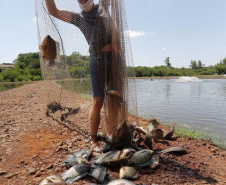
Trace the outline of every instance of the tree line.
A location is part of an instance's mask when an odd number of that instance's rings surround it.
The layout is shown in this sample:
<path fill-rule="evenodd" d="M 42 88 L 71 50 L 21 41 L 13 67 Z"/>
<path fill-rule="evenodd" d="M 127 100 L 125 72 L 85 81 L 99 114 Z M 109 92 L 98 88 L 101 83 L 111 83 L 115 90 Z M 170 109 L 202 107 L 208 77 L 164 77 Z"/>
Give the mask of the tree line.
<path fill-rule="evenodd" d="M 163 65 L 159 66 L 149 67 L 144 66 L 132 67 L 127 68 L 128 74 L 135 70 L 136 77 L 159 77 L 168 76 L 166 77 L 173 76 L 190 76 L 203 75 L 226 74 L 226 57 L 214 66 L 210 66 L 206 67 L 200 60 L 196 61 L 197 60 L 192 60 L 190 64 L 190 68 L 174 68 L 170 62 L 170 57 L 166 57 L 164 61 Z M 41 73 L 39 56 L 38 52 L 32 53 L 19 54 L 16 60 L 13 61 L 14 65 L 14 68 L 6 69 L 0 69 L 0 82 L 10 82 L 33 81 L 37 81 L 42 80 Z M 89 70 L 90 72 L 90 57 L 82 55 L 78 52 L 74 52 L 70 55 L 66 56 L 68 65 L 68 68 L 72 78 L 90 78 Z M 8 62 L 3 64 L 9 64 Z"/>

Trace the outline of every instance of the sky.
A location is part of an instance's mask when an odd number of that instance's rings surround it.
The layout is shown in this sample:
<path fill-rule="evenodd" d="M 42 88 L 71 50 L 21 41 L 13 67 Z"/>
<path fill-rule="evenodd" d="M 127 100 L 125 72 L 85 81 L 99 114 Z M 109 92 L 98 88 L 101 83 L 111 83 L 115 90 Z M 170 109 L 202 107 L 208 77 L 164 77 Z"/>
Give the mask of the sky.
<path fill-rule="evenodd" d="M 166 57 L 170 57 L 170 62 L 173 67 L 189 67 L 191 60 L 201 60 L 205 66 L 214 65 L 226 56 L 226 1 L 224 0 L 124 0 L 126 9 L 128 26 L 130 35 L 130 40 L 133 54 L 134 66 L 146 66 L 150 67 L 164 65 L 164 61 Z M 0 63 L 12 63 L 17 57 L 21 53 L 35 52 L 39 51 L 37 35 L 37 31 L 35 17 L 35 0 L 0 0 L 0 5 L 1 9 L 0 14 Z"/>

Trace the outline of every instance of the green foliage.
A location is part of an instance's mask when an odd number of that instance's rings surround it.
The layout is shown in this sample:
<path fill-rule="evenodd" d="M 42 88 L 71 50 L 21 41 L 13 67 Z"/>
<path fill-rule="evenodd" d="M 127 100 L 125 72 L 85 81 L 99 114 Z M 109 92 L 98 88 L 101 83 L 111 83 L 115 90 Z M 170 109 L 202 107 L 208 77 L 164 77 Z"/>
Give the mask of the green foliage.
<path fill-rule="evenodd" d="M 196 60 L 192 60 L 191 63 L 190 68 L 183 68 L 185 67 L 179 68 L 173 68 L 169 62 L 169 57 L 167 57 L 164 62 L 165 62 L 166 66 L 162 66 L 146 67 L 141 66 L 135 67 L 136 77 L 146 77 L 155 76 L 159 77 L 166 76 L 187 76 L 206 75 L 212 75 L 217 74 L 219 75 L 226 74 L 226 58 L 225 58 L 218 63 L 218 64 L 214 66 L 210 66 L 206 67 L 205 66 L 200 59 L 197 63 Z M 168 68 L 167 66 L 168 64 Z"/>
<path fill-rule="evenodd" d="M 226 64 L 224 64 L 220 63 L 216 65 L 215 68 L 217 74 L 226 74 Z"/>
<path fill-rule="evenodd" d="M 166 66 L 166 68 L 171 67 L 170 58 L 171 57 L 166 57 L 164 61 L 164 62 Z"/>
<path fill-rule="evenodd" d="M 90 57 L 88 56 L 84 56 L 77 52 L 73 52 L 70 56 L 67 57 L 68 66 L 69 70 L 70 73 L 73 78 L 89 78 L 90 76 Z"/>
<path fill-rule="evenodd" d="M 28 81 L 41 80 L 41 72 L 39 58 L 39 53 L 27 53 L 23 54 L 19 54 L 16 60 L 13 61 L 14 63 L 15 68 L 11 69 L 6 69 L 2 70 L 1 74 L 0 81 L 9 82 L 15 82 Z"/>
<path fill-rule="evenodd" d="M 0 74 L 0 82 L 3 82 L 4 80 L 3 76 Z"/>
<path fill-rule="evenodd" d="M 196 60 L 192 60 L 191 63 L 190 68 L 173 68 L 170 62 L 170 57 L 166 57 L 164 61 L 166 65 L 161 66 L 147 67 L 143 66 L 133 67 L 127 67 L 127 77 L 133 77 L 135 72 L 136 77 L 150 77 L 155 76 L 159 77 L 168 76 L 188 76 L 203 75 L 226 74 L 226 57 L 217 64 L 218 65 L 205 67 L 205 66 L 200 59 L 197 63 Z M 24 54 L 19 54 L 16 60 L 13 61 L 15 68 L 13 69 L 0 69 L 0 82 L 32 81 L 41 80 L 41 72 L 39 58 L 39 53 L 26 53 Z M 73 78 L 90 78 L 90 56 L 84 56 L 77 52 L 73 52 L 70 56 L 65 56 L 67 57 L 68 67 L 70 73 Z"/>

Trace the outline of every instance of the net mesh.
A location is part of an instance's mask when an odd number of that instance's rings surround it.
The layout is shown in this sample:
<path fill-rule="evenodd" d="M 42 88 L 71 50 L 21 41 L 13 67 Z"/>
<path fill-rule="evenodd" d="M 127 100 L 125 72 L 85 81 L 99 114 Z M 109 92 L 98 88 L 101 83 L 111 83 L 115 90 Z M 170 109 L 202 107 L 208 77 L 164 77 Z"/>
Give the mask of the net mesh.
<path fill-rule="evenodd" d="M 69 0 L 65 1 L 59 0 L 36 0 L 36 18 L 38 34 L 38 38 L 40 53 L 40 60 L 43 80 L 47 83 L 53 83 L 60 87 L 58 92 L 55 92 L 56 96 L 53 96 L 51 91 L 46 84 L 46 96 L 47 104 L 54 102 L 63 103 L 64 93 L 61 92 L 64 90 L 72 91 L 83 97 L 104 97 L 104 106 L 106 131 L 113 134 L 117 125 L 128 117 L 128 112 L 137 116 L 136 87 L 134 78 L 135 74 L 126 16 L 125 5 L 123 0 L 104 0 L 94 1 L 94 6 L 91 11 L 87 12 L 81 11 L 77 0 Z M 59 11 L 58 13 L 54 12 L 56 7 Z"/>

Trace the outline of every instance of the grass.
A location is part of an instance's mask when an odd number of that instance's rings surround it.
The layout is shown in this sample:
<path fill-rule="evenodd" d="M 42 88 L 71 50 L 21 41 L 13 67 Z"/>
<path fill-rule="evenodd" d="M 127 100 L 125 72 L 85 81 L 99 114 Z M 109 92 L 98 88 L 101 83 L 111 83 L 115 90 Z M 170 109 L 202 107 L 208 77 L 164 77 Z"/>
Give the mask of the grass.
<path fill-rule="evenodd" d="M 175 134 L 179 136 L 184 138 L 188 138 L 201 139 L 206 141 L 211 142 L 216 145 L 223 149 L 226 149 L 226 142 L 222 139 L 218 137 L 213 133 L 211 132 L 209 127 L 197 130 L 191 126 L 187 125 L 177 125 L 176 129 L 175 130 Z"/>
<path fill-rule="evenodd" d="M 186 125 L 180 125 L 178 123 L 175 129 L 175 134 L 179 136 L 184 138 L 188 138 L 201 139 L 214 144 L 223 149 L 226 149 L 226 141 L 219 137 L 211 131 L 211 127 L 208 127 L 200 129 L 195 128 L 194 126 L 185 124 Z M 144 119 L 153 119 L 155 117 L 151 116 L 151 118 L 148 115 L 144 113 L 138 116 Z M 162 125 L 167 125 L 171 127 L 172 127 L 172 124 L 168 123 L 168 124 L 159 122 Z"/>
<path fill-rule="evenodd" d="M 92 100 L 92 95 L 88 94 L 79 94 L 80 97 L 87 100 Z"/>

